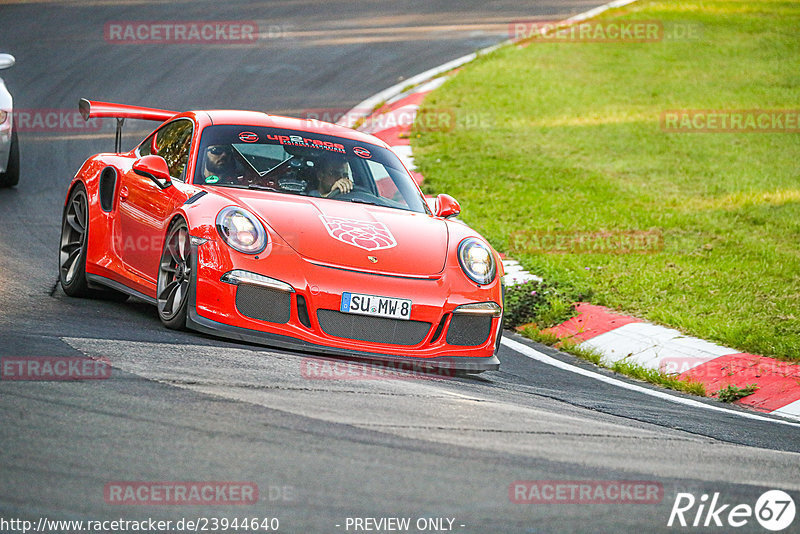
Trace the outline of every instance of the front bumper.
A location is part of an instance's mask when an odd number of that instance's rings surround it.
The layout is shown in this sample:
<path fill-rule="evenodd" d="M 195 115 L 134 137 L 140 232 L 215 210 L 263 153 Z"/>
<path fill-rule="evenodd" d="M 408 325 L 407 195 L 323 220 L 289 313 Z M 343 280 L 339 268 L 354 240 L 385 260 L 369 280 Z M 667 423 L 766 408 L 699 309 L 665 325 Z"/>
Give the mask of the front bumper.
<path fill-rule="evenodd" d="M 400 279 L 344 270 L 334 271 L 327 267 L 310 264 L 289 250 L 271 250 L 268 256 L 260 260 L 229 255 L 221 244 L 211 241 L 200 245 L 194 245 L 195 273 L 187 314 L 187 327 L 202 332 L 252 343 L 342 357 L 351 357 L 390 362 L 413 362 L 421 366 L 478 372 L 499 369 L 499 361 L 495 355 L 502 317 L 492 317 L 484 340 L 482 334 L 463 345 L 464 335 L 454 326 L 464 324 L 459 313 L 457 322 L 453 312 L 459 305 L 489 300 L 502 303 L 499 285 L 479 289 L 469 282 L 457 291 L 443 280 L 447 273 L 438 279 Z M 351 337 L 331 334 L 330 326 L 323 326 L 323 314 L 338 314 L 342 291 L 411 298 L 413 302 L 412 321 L 400 322 L 397 326 L 402 328 L 412 322 L 427 326 L 419 338 L 407 342 L 389 343 L 360 332 Z M 293 290 L 288 299 L 290 309 L 267 320 L 259 320 L 242 314 L 236 303 L 239 286 L 220 282 L 220 276 L 234 268 L 262 274 L 269 272 L 273 278 L 288 284 Z M 346 316 L 353 319 L 353 324 L 373 324 L 368 316 Z"/>
<path fill-rule="evenodd" d="M 499 369 L 500 362 L 495 355 L 488 357 L 432 357 L 423 359 L 386 354 L 350 350 L 315 344 L 286 336 L 238 327 L 210 320 L 198 315 L 194 307 L 190 307 L 187 317 L 187 327 L 200 332 L 236 340 L 279 348 L 336 356 L 354 358 L 360 358 L 385 362 L 413 362 L 422 366 L 451 369 L 458 371 L 472 371 L 476 372 Z"/>

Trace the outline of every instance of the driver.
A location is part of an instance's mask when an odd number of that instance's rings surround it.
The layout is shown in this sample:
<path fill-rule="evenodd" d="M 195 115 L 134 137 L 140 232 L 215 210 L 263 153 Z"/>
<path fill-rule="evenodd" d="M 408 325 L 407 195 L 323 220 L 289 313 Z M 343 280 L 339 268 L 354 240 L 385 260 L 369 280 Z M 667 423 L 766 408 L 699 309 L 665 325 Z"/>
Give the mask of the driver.
<path fill-rule="evenodd" d="M 213 184 L 221 182 L 225 184 L 242 185 L 247 185 L 243 177 L 238 171 L 234 156 L 232 145 L 222 144 L 224 145 L 211 145 L 205 150 L 205 154 L 203 170 L 203 179 L 205 184 Z"/>
<path fill-rule="evenodd" d="M 344 194 L 348 193 L 352 190 L 354 185 L 349 173 L 348 164 L 345 158 L 329 155 L 319 159 L 317 162 L 317 170 L 318 188 L 311 193 L 323 197 L 330 197 L 339 194 Z"/>

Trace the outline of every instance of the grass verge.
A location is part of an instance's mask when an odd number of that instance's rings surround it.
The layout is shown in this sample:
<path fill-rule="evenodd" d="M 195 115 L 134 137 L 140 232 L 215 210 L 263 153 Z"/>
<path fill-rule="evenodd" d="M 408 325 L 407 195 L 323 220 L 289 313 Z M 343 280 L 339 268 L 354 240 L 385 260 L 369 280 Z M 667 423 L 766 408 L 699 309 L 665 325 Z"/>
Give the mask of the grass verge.
<path fill-rule="evenodd" d="M 730 385 L 717 391 L 714 395 L 717 396 L 720 401 L 728 403 L 734 402 L 744 397 L 754 394 L 758 389 L 758 384 L 750 384 L 741 388 L 734 385 Z"/>
<path fill-rule="evenodd" d="M 796 110 L 800 88 L 800 3 L 772 0 L 689 0 L 680 2 L 644 0 L 605 14 L 603 20 L 657 20 L 666 28 L 692 24 L 694 38 L 665 38 L 657 42 L 546 42 L 502 48 L 467 65 L 425 100 L 420 115 L 429 119 L 437 114 L 455 118 L 452 129 L 417 124 L 412 136 L 416 164 L 425 177 L 425 192 L 446 192 L 458 198 L 463 208 L 461 218 L 488 238 L 496 248 L 512 253 L 524 266 L 570 294 L 743 351 L 800 361 L 800 133 L 667 133 L 659 123 L 666 110 Z M 590 243 L 632 232 L 659 236 L 658 248 L 631 251 L 629 246 L 575 246 L 587 238 Z"/>

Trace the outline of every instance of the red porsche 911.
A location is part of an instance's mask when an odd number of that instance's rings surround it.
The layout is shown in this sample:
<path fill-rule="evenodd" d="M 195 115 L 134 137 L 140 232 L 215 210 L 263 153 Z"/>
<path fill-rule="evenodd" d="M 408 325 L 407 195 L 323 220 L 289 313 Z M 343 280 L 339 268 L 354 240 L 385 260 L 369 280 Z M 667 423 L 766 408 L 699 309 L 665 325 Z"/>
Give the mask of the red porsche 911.
<path fill-rule="evenodd" d="M 385 143 L 375 137 L 329 123 L 276 116 L 254 111 L 209 110 L 177 112 L 82 100 L 79 106 L 84 117 L 114 117 L 118 125 L 116 151 L 89 157 L 70 184 L 63 213 L 59 265 L 60 282 L 66 295 L 81 297 L 101 294 L 138 297 L 156 305 L 161 321 L 169 328 L 188 328 L 237 340 L 318 353 L 395 362 L 412 362 L 470 372 L 497 369 L 503 310 L 502 265 L 496 251 L 476 232 L 453 218 L 461 207 L 448 195 L 438 195 L 432 209 L 406 168 Z M 121 151 L 121 125 L 127 117 L 164 123 L 130 152 Z"/>

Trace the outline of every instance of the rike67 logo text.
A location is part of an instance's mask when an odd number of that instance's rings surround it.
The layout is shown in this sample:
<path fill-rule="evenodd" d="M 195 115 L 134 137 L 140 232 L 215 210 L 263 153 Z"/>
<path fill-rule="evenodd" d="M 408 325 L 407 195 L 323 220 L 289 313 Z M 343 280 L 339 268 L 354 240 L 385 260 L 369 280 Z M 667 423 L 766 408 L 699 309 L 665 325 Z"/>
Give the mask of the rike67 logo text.
<path fill-rule="evenodd" d="M 736 504 L 724 503 L 720 497 L 720 493 L 716 492 L 711 496 L 704 494 L 698 499 L 692 493 L 678 493 L 670 514 L 667 526 L 694 527 L 729 527 L 738 528 L 750 524 L 753 517 L 763 529 L 775 532 L 784 530 L 793 523 L 796 512 L 795 502 L 789 494 L 780 490 L 771 490 L 762 494 L 757 500 L 754 506 L 747 504 Z"/>

